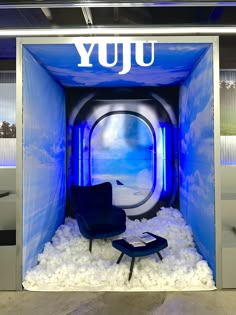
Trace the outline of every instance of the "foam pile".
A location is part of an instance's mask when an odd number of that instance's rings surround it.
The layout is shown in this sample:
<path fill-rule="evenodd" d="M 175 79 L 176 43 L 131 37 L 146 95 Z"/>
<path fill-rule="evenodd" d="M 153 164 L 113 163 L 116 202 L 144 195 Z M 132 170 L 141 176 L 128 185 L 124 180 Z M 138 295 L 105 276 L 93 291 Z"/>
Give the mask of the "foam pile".
<path fill-rule="evenodd" d="M 48 290 L 58 291 L 87 290 L 91 291 L 98 290 L 141 291 L 206 290 L 210 290 L 215 289 L 212 272 L 207 263 L 198 253 L 196 249 L 193 241 L 191 229 L 185 222 L 178 209 L 171 208 L 162 208 L 154 218 L 148 220 L 144 219 L 141 221 L 127 219 L 127 227 L 126 232 L 116 238 L 104 240 L 97 240 L 93 241 L 93 248 L 91 254 L 88 249 L 89 245 L 88 240 L 81 236 L 76 220 L 69 218 L 66 219 L 65 224 L 61 225 L 56 232 L 51 242 L 46 244 L 44 250 L 38 257 L 38 264 L 31 270 L 27 274 L 23 285 L 25 289 L 29 290 L 50 291 Z M 120 254 L 121 253 L 111 246 L 111 240 L 124 237 L 131 235 L 138 235 L 146 231 L 148 231 L 168 239 L 168 247 L 160 252 L 164 258 L 161 262 L 156 254 L 136 259 L 131 281 L 128 281 L 128 277 L 131 259 L 125 255 L 119 265 L 115 264 Z"/>

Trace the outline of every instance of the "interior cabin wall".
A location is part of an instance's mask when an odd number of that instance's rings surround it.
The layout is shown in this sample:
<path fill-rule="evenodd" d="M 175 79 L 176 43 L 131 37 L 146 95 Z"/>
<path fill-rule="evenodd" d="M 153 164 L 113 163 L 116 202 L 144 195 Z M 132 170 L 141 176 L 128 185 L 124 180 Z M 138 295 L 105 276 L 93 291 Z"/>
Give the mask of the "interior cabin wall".
<path fill-rule="evenodd" d="M 167 206 L 179 207 L 178 188 L 178 159 L 177 146 L 178 102 L 179 86 L 166 86 L 164 87 L 149 87 L 123 88 L 119 87 L 109 88 L 79 88 L 67 89 L 67 135 L 68 139 L 67 156 L 68 191 L 71 185 L 94 185 L 109 180 L 113 186 L 113 203 L 123 208 L 130 218 L 154 217 L 161 206 Z M 69 197 L 68 200 L 68 214 L 73 215 L 70 210 Z"/>
<path fill-rule="evenodd" d="M 179 113 L 180 131 L 180 208 L 187 223 L 191 226 L 196 245 L 199 251 L 207 261 L 215 274 L 216 270 L 215 261 L 216 257 L 215 248 L 215 210 L 214 153 L 214 148 L 213 93 L 213 58 L 212 47 L 210 47 L 206 53 L 180 88 L 180 109 Z"/>
<path fill-rule="evenodd" d="M 23 193 L 23 279 L 26 272 L 37 263 L 38 256 L 42 251 L 46 242 L 50 241 L 56 230 L 64 221 L 65 201 L 65 103 L 65 97 L 63 88 L 57 83 L 52 78 L 48 73 L 32 56 L 27 49 L 23 48 L 23 166 L 23 177 L 22 181 Z"/>

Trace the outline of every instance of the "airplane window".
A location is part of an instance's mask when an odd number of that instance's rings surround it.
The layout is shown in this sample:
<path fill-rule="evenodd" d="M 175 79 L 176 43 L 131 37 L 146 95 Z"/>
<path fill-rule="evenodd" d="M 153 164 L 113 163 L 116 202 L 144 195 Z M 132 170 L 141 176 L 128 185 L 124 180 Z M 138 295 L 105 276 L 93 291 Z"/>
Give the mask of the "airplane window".
<path fill-rule="evenodd" d="M 145 121 L 140 117 L 135 115 L 124 113 L 116 113 L 105 117 L 98 122 L 92 132 L 90 140 L 90 165 L 91 183 L 94 185 L 106 181 L 111 181 L 113 188 L 113 203 L 118 206 L 129 207 L 139 204 L 145 200 L 151 193 L 155 184 L 155 155 L 154 136 L 151 129 Z"/>

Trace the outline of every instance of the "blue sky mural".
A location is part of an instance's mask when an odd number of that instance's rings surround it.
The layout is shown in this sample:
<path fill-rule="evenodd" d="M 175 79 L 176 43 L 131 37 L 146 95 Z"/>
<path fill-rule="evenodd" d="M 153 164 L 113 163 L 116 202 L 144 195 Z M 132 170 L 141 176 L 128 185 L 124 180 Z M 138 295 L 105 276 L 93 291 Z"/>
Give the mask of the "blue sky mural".
<path fill-rule="evenodd" d="M 110 181 L 113 186 L 114 194 L 117 190 L 117 180 L 127 187 L 127 193 L 123 194 L 123 198 L 116 198 L 119 204 L 126 205 L 134 205 L 144 200 L 151 191 L 154 183 L 154 174 L 155 166 L 154 159 L 156 159 L 154 152 L 154 139 L 151 131 L 147 124 L 141 119 L 136 116 L 128 114 L 113 114 L 102 119 L 96 126 L 93 131 L 91 141 L 91 175 L 92 185 L 106 181 Z M 129 187 L 136 191 L 136 194 L 128 194 Z M 138 194 L 138 190 L 142 190 L 142 193 Z M 126 195 L 126 201 L 122 201 Z M 162 169 L 159 170 L 162 174 Z"/>
<path fill-rule="evenodd" d="M 213 141 L 214 137 L 213 112 L 213 59 L 212 48 L 210 48 L 188 78 L 181 87 L 180 96 L 180 139 L 181 143 L 180 162 L 180 201 L 181 209 L 187 221 L 192 227 L 196 243 L 200 251 L 213 269 L 215 272 L 215 212 L 214 195 L 215 191 L 214 184 L 214 145 Z"/>
<path fill-rule="evenodd" d="M 65 86 L 105 87 L 114 86 L 154 86 L 173 85 L 178 84 L 184 80 L 188 75 L 204 53 L 208 48 L 210 44 L 206 43 L 193 43 L 189 44 L 183 43 L 155 43 L 154 47 L 153 64 L 149 67 L 143 67 L 138 64 L 135 55 L 136 51 L 136 47 L 134 43 L 131 44 L 130 57 L 127 50 L 128 46 L 124 48 L 122 44 L 118 44 L 117 53 L 117 63 L 111 67 L 104 67 L 99 63 L 98 50 L 98 44 L 96 43 L 91 51 L 91 55 L 89 59 L 91 66 L 87 67 L 77 67 L 81 62 L 80 56 L 74 44 L 58 44 L 44 45 L 40 44 L 28 45 L 24 45 L 29 50 L 39 63 L 43 65 L 53 76 L 59 82 Z M 150 43 L 144 43 L 144 57 L 143 61 L 147 64 L 152 61 L 152 52 Z M 123 52 L 125 48 L 125 55 L 130 58 L 131 68 L 127 74 L 119 75 L 118 72 L 122 71 L 124 65 Z M 112 64 L 116 59 L 114 44 L 109 44 L 107 47 L 108 58 L 107 62 Z M 90 50 L 91 44 L 86 44 L 85 48 L 88 53 Z"/>
<path fill-rule="evenodd" d="M 118 88 L 108 99 L 96 98 L 83 106 L 76 119 L 72 140 L 73 145 L 72 156 L 73 164 L 72 169 L 73 183 L 85 185 L 96 184 L 106 181 L 111 181 L 113 188 L 113 204 L 124 208 L 128 216 L 144 216 L 148 213 L 154 215 L 158 209 L 157 203 L 160 201 L 162 192 L 167 199 L 173 190 L 173 184 L 170 176 L 166 181 L 167 168 L 170 164 L 173 168 L 173 152 L 169 151 L 168 159 L 165 148 L 173 146 L 173 142 L 169 138 L 167 128 L 172 126 L 168 120 L 168 116 L 161 104 L 163 99 L 158 102 L 146 97 L 152 92 L 148 89 L 148 93 L 144 99 L 138 97 L 137 90 L 129 89 L 122 90 Z M 80 109 L 80 100 L 79 95 L 76 103 Z M 100 90 L 103 96 L 110 93 Z M 126 93 L 133 96 L 130 98 L 125 98 Z"/>
<path fill-rule="evenodd" d="M 65 118 L 64 91 L 38 63 L 33 58 L 25 49 L 23 52 L 23 102 L 24 106 L 23 125 L 23 274 L 37 263 L 37 258 L 47 241 L 51 240 L 58 226 L 64 221 L 65 201 Z"/>

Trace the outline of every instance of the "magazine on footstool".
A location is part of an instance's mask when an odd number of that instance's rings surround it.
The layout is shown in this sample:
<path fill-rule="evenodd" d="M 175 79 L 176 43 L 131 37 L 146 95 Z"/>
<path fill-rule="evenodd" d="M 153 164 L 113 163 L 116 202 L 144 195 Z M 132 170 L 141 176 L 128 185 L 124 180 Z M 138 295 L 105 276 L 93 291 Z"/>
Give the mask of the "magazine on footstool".
<path fill-rule="evenodd" d="M 153 236 L 145 232 L 146 233 L 142 233 L 144 234 L 140 236 L 141 240 L 146 244 L 147 244 L 156 240 L 157 239 Z"/>
<path fill-rule="evenodd" d="M 140 247 L 144 246 L 149 243 L 155 241 L 156 239 L 155 237 L 147 233 L 143 233 L 143 235 L 137 236 L 129 236 L 123 239 L 126 241 L 126 242 L 135 247 Z"/>

